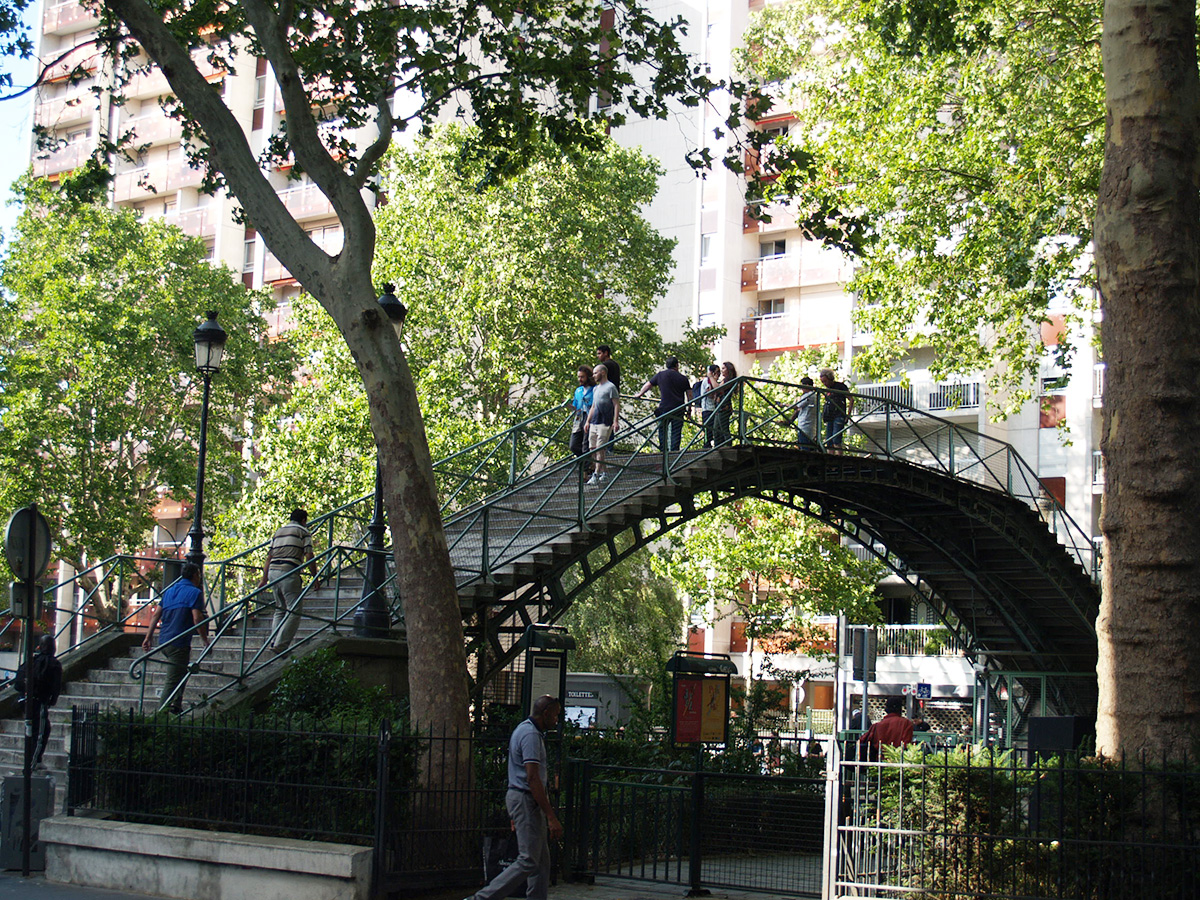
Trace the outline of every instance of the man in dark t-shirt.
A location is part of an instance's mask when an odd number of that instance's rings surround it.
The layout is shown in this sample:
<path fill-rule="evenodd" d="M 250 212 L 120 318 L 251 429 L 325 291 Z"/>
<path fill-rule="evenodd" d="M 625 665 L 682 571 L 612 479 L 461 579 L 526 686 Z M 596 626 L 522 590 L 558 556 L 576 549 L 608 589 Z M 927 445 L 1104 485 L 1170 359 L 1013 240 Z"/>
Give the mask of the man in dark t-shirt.
<path fill-rule="evenodd" d="M 611 349 L 609 345 L 603 344 L 597 347 L 596 352 L 596 356 L 598 363 L 604 365 L 607 373 L 608 379 L 613 385 L 619 393 L 620 389 L 621 373 L 620 366 L 611 356 Z"/>
<path fill-rule="evenodd" d="M 685 407 L 692 399 L 691 385 L 688 380 L 678 369 L 678 359 L 672 355 L 666 359 L 664 368 L 649 380 L 634 397 L 639 398 L 643 396 L 653 387 L 658 387 L 660 400 L 655 412 L 659 419 L 659 435 L 660 447 L 665 450 L 677 451 L 680 446 Z"/>
<path fill-rule="evenodd" d="M 824 423 L 825 446 L 835 452 L 840 452 L 844 446 L 844 440 L 853 406 L 853 398 L 845 382 L 837 381 L 832 370 L 825 368 L 820 370 L 819 377 L 826 390 L 823 399 L 822 419 Z"/>

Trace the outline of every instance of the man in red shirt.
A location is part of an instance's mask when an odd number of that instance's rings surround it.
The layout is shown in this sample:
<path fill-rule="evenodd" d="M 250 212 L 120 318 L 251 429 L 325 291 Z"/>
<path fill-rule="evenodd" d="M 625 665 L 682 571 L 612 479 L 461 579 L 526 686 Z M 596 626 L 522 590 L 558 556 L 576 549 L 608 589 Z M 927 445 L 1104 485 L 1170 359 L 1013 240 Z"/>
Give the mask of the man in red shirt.
<path fill-rule="evenodd" d="M 900 698 L 891 697 L 885 702 L 885 717 L 871 726 L 860 739 L 860 743 L 867 743 L 867 758 L 873 761 L 879 759 L 879 747 L 883 745 L 904 747 L 913 741 L 913 722 L 902 715 L 904 703 Z"/>

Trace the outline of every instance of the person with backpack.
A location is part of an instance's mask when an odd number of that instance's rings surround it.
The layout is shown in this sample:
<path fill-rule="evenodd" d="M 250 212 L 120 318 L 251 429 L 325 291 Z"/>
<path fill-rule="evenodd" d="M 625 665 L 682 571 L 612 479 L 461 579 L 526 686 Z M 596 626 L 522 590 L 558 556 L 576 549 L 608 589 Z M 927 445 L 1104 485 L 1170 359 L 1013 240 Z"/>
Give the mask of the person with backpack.
<path fill-rule="evenodd" d="M 62 666 L 55 654 L 55 642 L 53 636 L 46 634 L 38 639 L 37 648 L 29 666 L 21 665 L 17 673 L 14 685 L 22 703 L 26 705 L 26 716 L 31 725 L 31 733 L 35 748 L 31 764 L 35 768 L 40 765 L 46 749 L 51 728 L 49 711 L 57 702 L 62 688 Z M 31 670 L 27 683 L 27 668 Z"/>

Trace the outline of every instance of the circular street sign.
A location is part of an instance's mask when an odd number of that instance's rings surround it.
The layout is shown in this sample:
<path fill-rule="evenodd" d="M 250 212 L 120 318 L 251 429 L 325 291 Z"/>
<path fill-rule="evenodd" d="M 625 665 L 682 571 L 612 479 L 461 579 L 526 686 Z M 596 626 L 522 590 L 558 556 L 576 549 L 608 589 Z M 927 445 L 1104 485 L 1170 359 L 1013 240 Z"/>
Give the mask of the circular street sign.
<path fill-rule="evenodd" d="M 43 574 L 49 563 L 52 546 L 50 530 L 47 520 L 33 505 L 19 509 L 13 513 L 6 528 L 4 543 L 5 556 L 18 581 L 32 582 Z"/>

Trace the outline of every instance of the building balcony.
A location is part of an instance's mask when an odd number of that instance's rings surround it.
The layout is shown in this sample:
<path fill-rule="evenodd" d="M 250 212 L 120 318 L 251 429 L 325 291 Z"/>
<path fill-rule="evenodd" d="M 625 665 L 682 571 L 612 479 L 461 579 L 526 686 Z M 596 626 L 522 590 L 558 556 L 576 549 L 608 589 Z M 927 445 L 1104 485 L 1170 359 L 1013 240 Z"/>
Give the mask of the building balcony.
<path fill-rule="evenodd" d="M 745 207 L 743 221 L 743 233 L 752 233 L 756 232 L 767 233 L 778 232 L 797 229 L 797 225 L 795 213 L 786 203 L 774 202 L 766 205 L 763 211 L 770 218 L 769 222 L 756 218 L 750 214 L 750 206 Z"/>
<path fill-rule="evenodd" d="M 286 281 L 291 279 L 291 274 L 275 256 L 274 254 L 268 252 L 264 261 L 263 278 L 264 284 L 271 284 Z"/>
<path fill-rule="evenodd" d="M 91 119 L 95 113 L 95 99 L 89 91 L 79 90 L 63 96 L 43 101 L 38 104 L 35 111 L 35 120 L 39 126 L 54 128 Z"/>
<path fill-rule="evenodd" d="M 164 216 L 164 221 L 179 228 L 190 236 L 203 238 L 213 236 L 216 231 L 216 225 L 215 218 L 209 215 L 209 207 L 198 207 L 180 212 L 175 212 Z"/>
<path fill-rule="evenodd" d="M 964 411 L 975 417 L 982 404 L 982 386 L 979 381 L 944 383 L 894 383 L 859 385 L 852 388 L 856 394 L 879 398 L 879 402 L 875 404 L 861 397 L 855 401 L 855 415 L 883 415 L 886 409 L 886 403 L 898 403 L 926 412 L 943 415 Z"/>
<path fill-rule="evenodd" d="M 278 195 L 291 215 L 298 220 L 310 219 L 322 216 L 329 216 L 335 214 L 332 205 L 316 185 L 310 184 L 279 191 Z"/>
<path fill-rule="evenodd" d="M 66 0 L 66 2 L 48 3 L 44 9 L 42 30 L 46 34 L 67 34 L 76 33 L 96 26 L 98 19 L 92 11 L 83 7 L 79 0 Z"/>
<path fill-rule="evenodd" d="M 35 177 L 41 178 L 73 170 L 82 164 L 89 156 L 93 148 L 93 143 L 89 141 L 77 141 L 56 150 L 44 157 L 35 158 L 33 162 L 33 173 Z"/>
<path fill-rule="evenodd" d="M 1092 393 L 1092 398 L 1093 408 L 1102 408 L 1105 385 L 1106 369 L 1106 364 L 1102 363 L 1098 363 L 1093 366 Z"/>
<path fill-rule="evenodd" d="M 131 77 L 124 90 L 125 96 L 129 98 L 142 98 L 157 97 L 173 94 L 172 90 L 165 76 L 156 65 L 144 69 Z M 208 59 L 205 50 L 192 51 L 192 58 L 200 74 L 210 81 L 217 81 L 226 74 L 225 70 L 214 66 Z"/>
<path fill-rule="evenodd" d="M 799 313 L 785 313 L 778 315 L 763 316 L 740 323 L 739 348 L 741 352 L 749 354 L 795 350 L 805 347 L 839 343 L 843 340 L 841 322 L 803 319 Z"/>
<path fill-rule="evenodd" d="M 741 292 L 782 290 L 792 288 L 844 283 L 851 277 L 852 271 L 842 256 L 835 251 L 826 249 L 814 242 L 804 242 L 798 252 L 744 261 L 741 268 Z"/>
<path fill-rule="evenodd" d="M 117 173 L 114 179 L 114 199 L 117 203 L 145 199 L 163 190 L 166 182 L 166 166 L 156 166 L 130 169 Z"/>
<path fill-rule="evenodd" d="M 72 79 L 88 79 L 99 69 L 100 57 L 91 47 L 80 47 L 78 51 L 69 55 L 54 65 L 48 67 L 44 74 L 43 82 L 51 84 L 66 81 Z"/>
<path fill-rule="evenodd" d="M 182 138 L 182 123 L 177 120 L 169 118 L 161 112 L 157 112 L 128 119 L 122 123 L 121 128 L 133 130 L 135 145 L 154 145 L 166 143 L 178 143 Z"/>

